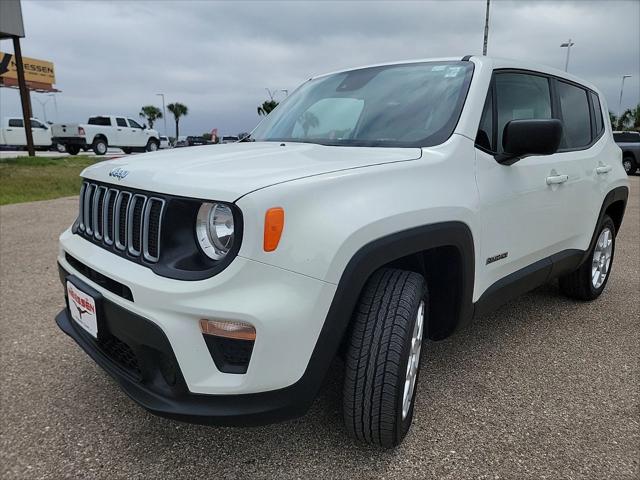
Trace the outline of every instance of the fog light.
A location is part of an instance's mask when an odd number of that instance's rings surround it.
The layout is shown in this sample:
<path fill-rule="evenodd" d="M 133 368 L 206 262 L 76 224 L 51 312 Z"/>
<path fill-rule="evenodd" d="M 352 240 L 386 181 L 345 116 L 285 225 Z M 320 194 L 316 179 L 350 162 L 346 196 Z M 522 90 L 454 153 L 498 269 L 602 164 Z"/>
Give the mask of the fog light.
<path fill-rule="evenodd" d="M 239 340 L 244 340 L 255 341 L 256 336 L 256 332 L 254 327 L 248 323 L 236 321 L 221 321 L 201 319 L 200 322 L 200 326 L 201 332 L 205 335 L 209 335 Z"/>

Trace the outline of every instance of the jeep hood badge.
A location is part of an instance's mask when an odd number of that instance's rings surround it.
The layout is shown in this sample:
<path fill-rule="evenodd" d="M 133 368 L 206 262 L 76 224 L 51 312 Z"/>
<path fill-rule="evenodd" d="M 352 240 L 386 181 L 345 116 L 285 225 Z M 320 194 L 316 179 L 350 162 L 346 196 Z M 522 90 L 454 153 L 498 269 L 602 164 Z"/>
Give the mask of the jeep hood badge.
<path fill-rule="evenodd" d="M 112 177 L 116 178 L 120 180 L 124 179 L 129 173 L 129 171 L 119 167 L 113 169 L 109 172 L 109 176 Z"/>

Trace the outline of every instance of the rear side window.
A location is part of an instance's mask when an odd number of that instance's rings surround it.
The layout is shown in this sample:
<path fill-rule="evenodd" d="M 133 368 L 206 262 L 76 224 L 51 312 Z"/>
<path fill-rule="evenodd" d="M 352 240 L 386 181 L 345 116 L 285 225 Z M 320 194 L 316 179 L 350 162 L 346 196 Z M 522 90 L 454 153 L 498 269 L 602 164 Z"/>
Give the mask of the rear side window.
<path fill-rule="evenodd" d="M 497 106 L 497 143 L 495 150 L 499 153 L 503 153 L 502 139 L 505 126 L 509 121 L 519 119 L 552 119 L 550 87 L 548 79 L 545 77 L 527 74 L 513 73 L 498 73 L 495 77 L 495 90 Z"/>
<path fill-rule="evenodd" d="M 117 126 L 122 127 L 126 127 L 128 126 L 126 122 L 125 118 L 118 117 L 116 118 Z"/>
<path fill-rule="evenodd" d="M 88 119 L 88 124 L 92 125 L 105 126 L 111 126 L 111 119 L 108 117 L 92 117 Z"/>
<path fill-rule="evenodd" d="M 23 128 L 24 126 L 23 120 L 21 119 L 9 119 L 8 126 L 10 127 L 19 128 Z"/>
<path fill-rule="evenodd" d="M 592 92 L 590 93 L 591 97 L 594 111 L 594 117 L 595 127 L 594 138 L 600 135 L 604 129 L 604 123 L 602 113 L 602 108 L 599 99 L 598 95 Z"/>
<path fill-rule="evenodd" d="M 640 142 L 640 134 L 632 132 L 624 132 L 620 133 L 614 133 L 614 141 L 621 143 L 631 143 Z"/>
<path fill-rule="evenodd" d="M 557 89 L 563 124 L 563 136 L 561 148 L 566 149 L 572 149 L 586 146 L 591 143 L 591 124 L 588 100 L 587 95 L 587 91 L 579 87 L 559 81 L 557 84 Z"/>

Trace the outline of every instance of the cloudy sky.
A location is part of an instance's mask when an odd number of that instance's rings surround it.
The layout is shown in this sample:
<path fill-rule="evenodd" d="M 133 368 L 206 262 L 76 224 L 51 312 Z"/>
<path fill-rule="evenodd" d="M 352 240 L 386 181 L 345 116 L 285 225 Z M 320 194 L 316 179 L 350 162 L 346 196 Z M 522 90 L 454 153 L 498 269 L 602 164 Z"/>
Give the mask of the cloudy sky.
<path fill-rule="evenodd" d="M 485 1 L 339 1 L 237 2 L 142 0 L 86 1 L 22 0 L 26 34 L 22 44 L 23 55 L 54 61 L 58 88 L 58 119 L 51 98 L 33 93 L 35 116 L 44 117 L 38 98 L 45 102 L 49 121 L 84 121 L 91 113 L 121 113 L 136 118 L 142 104 L 162 104 L 156 93 L 164 92 L 168 103 L 176 100 L 189 106 L 189 114 L 181 123 L 181 134 L 200 134 L 217 127 L 221 133 L 235 134 L 252 128 L 260 121 L 255 108 L 268 97 L 265 88 L 291 90 L 312 75 L 346 67 L 405 59 L 482 53 Z M 489 55 L 521 59 L 563 68 L 566 50 L 558 46 L 571 37 L 575 44 L 571 51 L 569 71 L 592 82 L 604 91 L 610 110 L 617 111 L 622 74 L 634 75 L 625 84 L 623 108 L 640 103 L 640 0 L 617 1 L 491 1 Z M 20 114 L 19 97 L 15 90 L 0 89 L 0 116 Z M 10 41 L 1 41 L 0 50 L 13 52 Z M 174 132 L 169 113 L 169 133 Z"/>

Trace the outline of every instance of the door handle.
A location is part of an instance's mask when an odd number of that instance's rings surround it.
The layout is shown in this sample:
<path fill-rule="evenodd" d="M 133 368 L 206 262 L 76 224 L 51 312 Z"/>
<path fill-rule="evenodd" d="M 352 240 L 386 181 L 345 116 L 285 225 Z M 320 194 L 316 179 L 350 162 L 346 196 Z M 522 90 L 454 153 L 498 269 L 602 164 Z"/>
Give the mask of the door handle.
<path fill-rule="evenodd" d="M 12 129 L 8 129 L 5 131 L 14 131 Z"/>
<path fill-rule="evenodd" d="M 122 131 L 122 129 L 120 128 L 118 128 L 117 131 Z"/>
<path fill-rule="evenodd" d="M 546 178 L 546 181 L 547 185 L 560 184 L 564 183 L 569 179 L 568 175 L 554 175 Z"/>
<path fill-rule="evenodd" d="M 612 170 L 612 166 L 610 165 L 601 165 L 596 168 L 596 173 L 599 174 L 604 174 L 609 172 Z"/>

